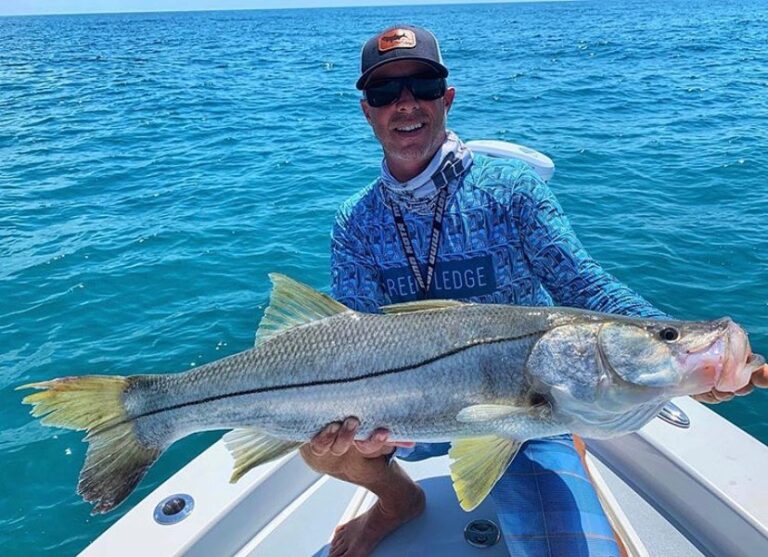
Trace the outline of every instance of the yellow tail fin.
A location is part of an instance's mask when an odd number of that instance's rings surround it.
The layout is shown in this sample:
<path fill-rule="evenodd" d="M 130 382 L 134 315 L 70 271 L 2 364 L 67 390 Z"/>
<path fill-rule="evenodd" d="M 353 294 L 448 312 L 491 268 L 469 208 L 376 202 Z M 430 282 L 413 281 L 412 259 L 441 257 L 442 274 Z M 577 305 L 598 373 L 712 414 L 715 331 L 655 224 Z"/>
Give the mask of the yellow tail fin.
<path fill-rule="evenodd" d="M 146 446 L 136 437 L 134 423 L 127 414 L 123 400 L 129 381 L 123 376 L 85 376 L 80 377 L 69 377 L 24 385 L 16 389 L 34 388 L 41 391 L 24 397 L 23 403 L 33 405 L 32 416 L 40 418 L 44 425 L 61 427 L 76 430 L 88 430 L 85 439 L 89 444 L 84 465 L 80 474 L 78 492 L 87 501 L 93 504 L 92 514 L 107 512 L 122 502 L 131 492 L 164 449 L 160 447 Z"/>

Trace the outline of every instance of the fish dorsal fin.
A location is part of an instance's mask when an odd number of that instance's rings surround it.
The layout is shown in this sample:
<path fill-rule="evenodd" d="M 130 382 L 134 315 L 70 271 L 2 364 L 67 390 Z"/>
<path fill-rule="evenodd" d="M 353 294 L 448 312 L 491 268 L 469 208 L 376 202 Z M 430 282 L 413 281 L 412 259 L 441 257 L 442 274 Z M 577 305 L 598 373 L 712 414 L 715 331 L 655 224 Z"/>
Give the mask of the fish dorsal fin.
<path fill-rule="evenodd" d="M 230 483 L 235 483 L 252 468 L 283 456 L 302 444 L 301 442 L 283 440 L 273 437 L 253 428 L 242 428 L 230 431 L 223 438 L 225 444 L 235 460 Z"/>
<path fill-rule="evenodd" d="M 453 442 L 449 454 L 451 461 L 450 470 L 454 488 L 462 508 L 468 512 L 473 510 L 484 500 L 501 477 L 520 449 L 522 442 L 511 439 L 490 435 L 481 437 L 457 440 Z"/>
<path fill-rule="evenodd" d="M 380 308 L 383 313 L 388 314 L 397 314 L 450 308 L 468 305 L 467 303 L 454 300 L 422 300 L 417 301 L 394 304 L 383 306 Z"/>
<path fill-rule="evenodd" d="M 505 418 L 517 413 L 525 412 L 527 410 L 505 405 L 489 404 L 480 404 L 463 408 L 456 416 L 456 420 L 463 423 L 474 423 L 490 421 Z"/>
<path fill-rule="evenodd" d="M 345 312 L 352 312 L 349 308 L 327 295 L 317 291 L 284 275 L 272 272 L 269 276 L 273 284 L 269 305 L 259 325 L 256 341 L 257 346 L 269 338 L 275 335 L 297 326 Z"/>

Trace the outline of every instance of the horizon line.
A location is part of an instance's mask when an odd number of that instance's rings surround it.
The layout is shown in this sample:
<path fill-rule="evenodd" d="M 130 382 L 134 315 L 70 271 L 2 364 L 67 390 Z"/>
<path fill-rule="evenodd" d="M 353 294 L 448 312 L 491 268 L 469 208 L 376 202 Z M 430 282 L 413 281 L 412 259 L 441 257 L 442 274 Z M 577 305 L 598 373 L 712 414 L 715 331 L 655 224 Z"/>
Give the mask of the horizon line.
<path fill-rule="evenodd" d="M 188 9 L 173 9 L 113 11 L 56 12 L 36 13 L 0 14 L 0 18 L 27 17 L 71 16 L 88 15 L 128 15 L 180 13 L 222 12 L 273 11 L 331 9 L 351 9 L 410 6 L 425 6 L 478 5 L 547 3 L 570 3 L 582 0 L 484 0 L 480 2 L 474 2 L 470 0 L 459 0 L 453 1 L 449 0 L 439 3 L 417 1 L 413 2 L 404 1 L 386 4 L 335 5 L 323 6 L 254 7 L 242 8 L 210 8 Z"/>

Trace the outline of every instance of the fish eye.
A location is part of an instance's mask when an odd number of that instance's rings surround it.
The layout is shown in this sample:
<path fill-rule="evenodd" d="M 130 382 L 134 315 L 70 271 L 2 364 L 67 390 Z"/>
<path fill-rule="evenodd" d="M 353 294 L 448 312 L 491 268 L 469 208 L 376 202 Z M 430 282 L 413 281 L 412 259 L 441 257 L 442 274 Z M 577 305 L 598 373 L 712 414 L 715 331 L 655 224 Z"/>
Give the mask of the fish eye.
<path fill-rule="evenodd" d="M 659 332 L 659 336 L 663 341 L 668 342 L 676 341 L 679 337 L 679 331 L 672 327 L 666 327 Z"/>
<path fill-rule="evenodd" d="M 541 406 L 547 404 L 547 400 L 542 394 L 538 393 L 533 393 L 531 396 L 530 404 L 535 407 L 537 406 Z"/>

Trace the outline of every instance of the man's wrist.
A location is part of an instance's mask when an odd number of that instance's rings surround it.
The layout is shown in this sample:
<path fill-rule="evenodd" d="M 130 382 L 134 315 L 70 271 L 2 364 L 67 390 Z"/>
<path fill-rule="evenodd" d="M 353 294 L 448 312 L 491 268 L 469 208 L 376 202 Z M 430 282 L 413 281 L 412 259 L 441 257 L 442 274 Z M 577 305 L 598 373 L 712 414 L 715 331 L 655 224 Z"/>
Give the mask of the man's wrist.
<path fill-rule="evenodd" d="M 392 451 L 390 453 L 383 455 L 385 460 L 386 465 L 390 465 L 397 452 L 397 447 L 392 447 Z"/>

